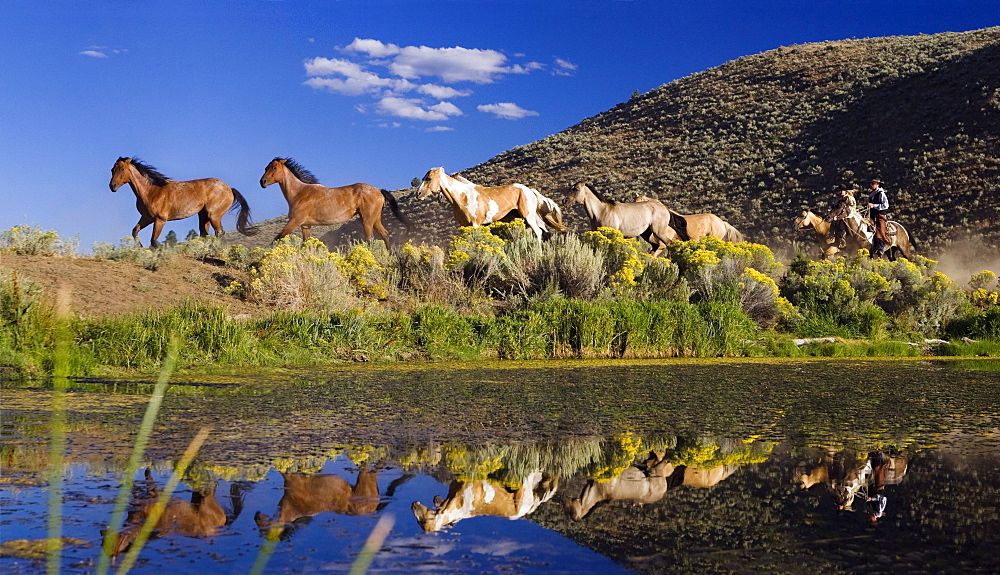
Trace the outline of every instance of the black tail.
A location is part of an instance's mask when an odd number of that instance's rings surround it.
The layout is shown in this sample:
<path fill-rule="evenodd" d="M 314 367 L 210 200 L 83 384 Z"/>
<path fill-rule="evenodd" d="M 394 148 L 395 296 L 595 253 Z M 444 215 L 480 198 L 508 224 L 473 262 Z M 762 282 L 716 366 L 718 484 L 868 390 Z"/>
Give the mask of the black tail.
<path fill-rule="evenodd" d="M 673 229 L 677 234 L 681 241 L 689 241 L 690 238 L 687 227 L 687 221 L 685 217 L 669 209 L 670 214 L 669 227 Z"/>
<path fill-rule="evenodd" d="M 404 224 L 408 232 L 413 232 L 412 223 L 406 218 L 402 214 L 399 209 L 397 201 L 391 193 L 387 189 L 382 189 L 381 191 L 386 200 L 389 204 L 394 216 L 401 222 Z"/>
<path fill-rule="evenodd" d="M 234 199 L 233 203 L 230 209 L 232 211 L 239 209 L 237 220 L 237 230 L 244 235 L 251 236 L 255 235 L 259 231 L 250 227 L 252 224 L 250 207 L 247 201 L 237 189 L 232 188 Z"/>

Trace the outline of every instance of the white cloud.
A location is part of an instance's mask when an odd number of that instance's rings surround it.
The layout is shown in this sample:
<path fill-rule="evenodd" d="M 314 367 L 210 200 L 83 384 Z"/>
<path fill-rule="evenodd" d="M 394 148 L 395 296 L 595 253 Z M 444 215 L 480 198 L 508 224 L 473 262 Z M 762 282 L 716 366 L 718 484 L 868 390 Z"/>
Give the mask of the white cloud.
<path fill-rule="evenodd" d="M 476 108 L 481 112 L 493 114 L 500 118 L 515 120 L 526 117 L 539 115 L 538 112 L 524 109 L 514 103 L 508 102 L 495 103 L 497 104 L 480 105 Z"/>
<path fill-rule="evenodd" d="M 342 51 L 361 52 L 365 53 L 374 58 L 382 58 L 393 55 L 398 54 L 401 48 L 393 44 L 385 44 L 380 41 L 372 39 L 365 39 L 355 38 L 352 43 L 343 48 Z"/>
<path fill-rule="evenodd" d="M 437 126 L 435 126 L 427 129 L 426 131 L 429 132 L 437 132 L 454 131 L 454 129 L 450 127 L 441 125 Z"/>
<path fill-rule="evenodd" d="M 422 121 L 440 121 L 447 120 L 449 116 L 461 115 L 461 111 L 452 104 L 445 102 L 426 108 L 421 100 L 389 96 L 381 99 L 377 104 L 376 111 L 381 114 Z"/>
<path fill-rule="evenodd" d="M 431 84 L 422 84 L 417 87 L 417 92 L 439 99 L 444 99 L 469 96 L 473 92 L 466 90 L 460 90 L 450 87 Z"/>
<path fill-rule="evenodd" d="M 78 53 L 82 55 L 95 58 L 107 58 L 114 55 L 119 55 L 128 51 L 125 49 L 115 49 L 103 46 L 90 46 L 85 50 Z"/>
<path fill-rule="evenodd" d="M 578 68 L 576 64 L 560 58 L 557 58 L 555 61 L 557 68 L 552 72 L 557 75 L 568 76 L 572 75 Z"/>
<path fill-rule="evenodd" d="M 335 49 L 344 56 L 340 58 L 316 57 L 305 61 L 306 84 L 314 89 L 347 96 L 371 96 L 373 104 L 358 104 L 355 109 L 361 113 L 375 112 L 382 115 L 424 121 L 445 121 L 464 112 L 449 100 L 473 95 L 474 91 L 454 84 L 492 84 L 511 74 L 528 74 L 547 67 L 539 62 L 524 61 L 524 54 L 516 54 L 512 63 L 507 55 L 497 50 L 456 47 L 401 46 L 376 40 L 356 37 L 350 44 Z M 519 119 L 539 114 L 534 111 L 524 109 L 510 102 L 477 106 L 479 110 L 506 119 Z M 568 75 L 577 67 L 566 60 L 557 59 L 552 73 Z M 438 125 L 429 131 L 443 131 L 451 129 Z M 421 82 L 425 78 L 438 78 L 436 82 Z"/>
<path fill-rule="evenodd" d="M 446 48 L 432 48 L 424 46 L 409 46 L 401 49 L 389 66 L 390 71 L 403 78 L 414 79 L 426 76 L 437 76 L 447 83 L 453 83 L 466 81 L 481 84 L 493 83 L 500 75 L 514 72 L 513 68 L 505 66 L 507 59 L 502 53 L 492 50 L 469 49 L 460 47 Z"/>

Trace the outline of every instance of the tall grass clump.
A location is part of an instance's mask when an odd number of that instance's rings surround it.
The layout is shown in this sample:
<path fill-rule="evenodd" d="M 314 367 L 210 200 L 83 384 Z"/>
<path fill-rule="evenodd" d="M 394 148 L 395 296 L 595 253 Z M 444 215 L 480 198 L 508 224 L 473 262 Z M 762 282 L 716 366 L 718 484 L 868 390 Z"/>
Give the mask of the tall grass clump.
<path fill-rule="evenodd" d="M 52 372 L 57 361 L 56 353 L 57 343 L 56 336 L 60 331 L 61 321 L 71 323 L 69 318 L 59 321 L 53 302 L 46 298 L 41 285 L 23 277 L 15 270 L 0 269 L 0 373 L 4 378 L 35 377 Z M 90 374 L 94 367 L 93 359 L 84 351 L 75 346 L 70 346 L 62 352 L 62 359 L 68 367 L 69 373 L 78 374 Z M 72 325 L 69 329 L 72 334 Z"/>
<path fill-rule="evenodd" d="M 76 340 L 78 347 L 88 350 L 98 363 L 121 368 L 147 371 L 154 368 L 165 354 L 171 338 L 177 337 L 183 343 L 178 361 L 183 365 L 264 365 L 275 358 L 258 344 L 260 340 L 242 322 L 230 320 L 223 309 L 193 302 L 187 302 L 179 306 L 163 310 L 150 310 L 142 314 L 78 321 Z"/>
<path fill-rule="evenodd" d="M 36 226 L 21 225 L 13 227 L 0 233 L 0 250 L 5 250 L 22 255 L 57 256 L 76 256 L 79 249 L 79 238 L 66 239 L 60 237 L 54 230 L 44 231 Z"/>

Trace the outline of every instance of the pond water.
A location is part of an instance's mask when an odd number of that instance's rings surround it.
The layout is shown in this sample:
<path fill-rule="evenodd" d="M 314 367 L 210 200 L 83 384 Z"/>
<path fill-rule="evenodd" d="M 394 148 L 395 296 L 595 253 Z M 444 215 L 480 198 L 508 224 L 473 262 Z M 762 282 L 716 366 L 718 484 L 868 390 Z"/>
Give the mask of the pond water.
<path fill-rule="evenodd" d="M 208 439 L 171 498 L 157 534 L 141 551 L 134 573 L 247 573 L 257 564 L 266 572 L 348 572 L 371 534 L 389 528 L 369 572 L 660 573 L 919 572 L 988 573 L 1000 572 L 1000 360 L 710 361 L 541 362 L 366 366 L 255 376 L 175 377 L 140 469 L 134 473 L 133 520 L 141 519 L 197 430 L 209 427 Z M 61 557 L 64 573 L 93 573 L 101 555 L 101 543 L 152 386 L 149 382 L 80 380 L 66 396 L 67 442 L 61 517 L 68 544 Z M 12 550 L 19 540 L 41 540 L 47 533 L 49 485 L 45 484 L 51 426 L 50 389 L 6 383 L 3 388 L 0 499 L 0 570 L 11 573 L 44 572 L 44 561 Z M 126 540 L 136 528 L 125 523 Z"/>

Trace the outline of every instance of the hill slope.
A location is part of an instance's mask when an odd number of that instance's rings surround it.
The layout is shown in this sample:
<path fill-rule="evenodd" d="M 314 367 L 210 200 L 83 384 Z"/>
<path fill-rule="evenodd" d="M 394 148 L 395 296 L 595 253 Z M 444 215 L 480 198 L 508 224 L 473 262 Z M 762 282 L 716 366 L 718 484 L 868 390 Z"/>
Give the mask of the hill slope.
<path fill-rule="evenodd" d="M 721 66 L 674 81 L 544 139 L 506 152 L 461 173 L 474 182 L 490 185 L 519 181 L 561 201 L 567 186 L 583 178 L 610 197 L 629 200 L 640 194 L 654 195 L 681 213 L 715 211 L 744 231 L 749 239 L 776 247 L 796 238 L 791 221 L 804 206 L 824 211 L 833 192 L 845 186 L 866 189 L 869 178 L 881 177 L 890 193 L 891 217 L 909 226 L 924 253 L 939 251 L 953 240 L 982 235 L 994 247 L 1000 242 L 1000 33 L 1000 28 L 925 36 L 858 39 L 791 46 L 737 59 Z M 449 209 L 435 202 L 417 203 L 400 191 L 402 210 L 421 226 L 414 239 L 439 242 L 456 231 Z M 359 236 L 356 223 L 323 235 L 328 244 Z M 583 229 L 582 208 L 565 209 L 570 223 Z"/>

